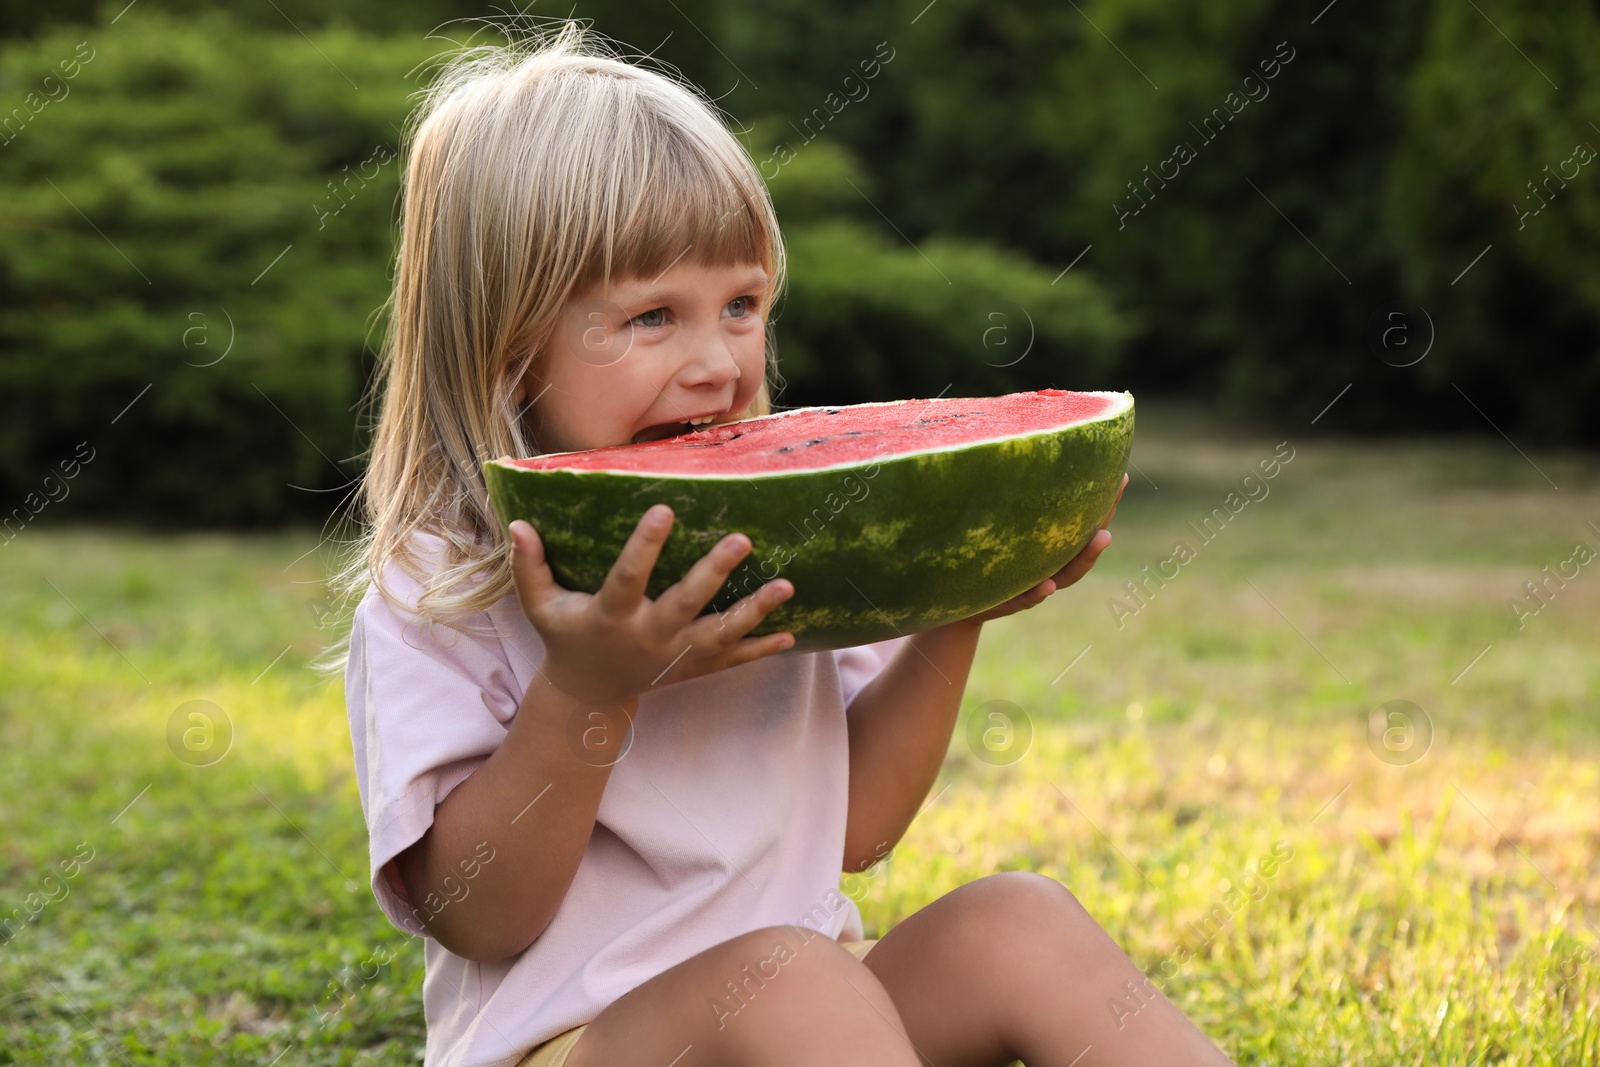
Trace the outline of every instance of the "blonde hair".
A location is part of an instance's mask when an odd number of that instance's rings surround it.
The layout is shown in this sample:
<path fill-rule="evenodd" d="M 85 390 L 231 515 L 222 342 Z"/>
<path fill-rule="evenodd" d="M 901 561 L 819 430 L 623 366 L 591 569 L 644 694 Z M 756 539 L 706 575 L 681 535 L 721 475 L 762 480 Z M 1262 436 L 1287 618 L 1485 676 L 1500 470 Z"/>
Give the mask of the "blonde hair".
<path fill-rule="evenodd" d="M 705 266 L 763 265 L 770 279 L 762 306 L 770 309 L 784 282 L 784 252 L 771 200 L 750 157 L 724 124 L 714 104 L 683 81 L 628 61 L 580 22 L 561 20 L 551 30 L 508 33 L 509 44 L 465 47 L 451 54 L 408 120 L 402 143 L 401 227 L 385 338 L 367 402 L 380 407 L 367 470 L 354 497 L 362 522 L 346 559 L 329 580 L 330 589 L 348 606 L 374 583 L 389 600 L 406 607 L 383 583 L 383 567 L 392 560 L 423 587 L 414 609 L 428 622 L 453 622 L 477 614 L 512 590 L 509 540 L 488 499 L 480 464 L 495 457 L 535 455 L 512 392 L 551 338 L 565 302 L 592 285 L 661 273 L 684 256 Z M 434 534 L 444 541 L 443 557 L 426 566 L 413 549 L 417 533 Z M 326 673 L 342 672 L 349 651 L 347 631 L 316 666 Z M 764 380 L 751 413 L 770 412 L 769 386 Z M 776 383 L 769 315 L 767 378 Z"/>

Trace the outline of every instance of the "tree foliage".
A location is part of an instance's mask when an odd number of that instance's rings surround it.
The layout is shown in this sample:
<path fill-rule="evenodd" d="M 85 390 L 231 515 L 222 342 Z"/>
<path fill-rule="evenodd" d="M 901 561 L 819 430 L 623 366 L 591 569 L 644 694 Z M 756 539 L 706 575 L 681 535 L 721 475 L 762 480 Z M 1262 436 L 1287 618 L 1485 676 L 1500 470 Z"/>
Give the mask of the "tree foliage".
<path fill-rule="evenodd" d="M 789 242 L 791 287 L 777 310 L 784 404 L 1056 387 L 1186 391 L 1283 426 L 1377 430 L 1498 429 L 1526 441 L 1597 442 L 1600 184 L 1595 8 L 1577 0 L 1527 7 L 1406 0 L 1373 9 L 1246 0 L 1089 0 L 1064 6 L 1040 0 L 902 0 L 863 7 L 838 0 L 581 0 L 572 11 L 634 52 L 681 73 L 716 99 L 768 180 Z M 451 0 L 290 0 L 223 11 L 197 0 L 171 0 L 160 8 L 70 0 L 48 7 L 0 2 L 0 492 L 27 519 L 48 506 L 177 522 L 253 523 L 327 514 L 358 473 L 367 431 L 356 407 L 379 341 L 393 251 L 400 129 L 431 58 L 460 41 L 495 39 L 480 8 Z M 95 475 L 52 487 L 42 480 L 88 444 Z"/>

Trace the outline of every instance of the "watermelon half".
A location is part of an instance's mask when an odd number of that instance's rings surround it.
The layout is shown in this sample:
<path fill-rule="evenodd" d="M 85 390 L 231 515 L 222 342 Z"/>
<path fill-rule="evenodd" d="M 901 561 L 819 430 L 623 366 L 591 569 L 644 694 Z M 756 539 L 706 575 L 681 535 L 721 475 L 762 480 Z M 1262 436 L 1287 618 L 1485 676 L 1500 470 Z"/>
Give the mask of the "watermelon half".
<path fill-rule="evenodd" d="M 729 532 L 748 535 L 753 548 L 707 608 L 720 613 L 780 574 L 792 581 L 794 596 L 770 613 L 751 633 L 792 632 L 796 651 L 839 648 L 907 634 L 964 618 L 1003 602 L 1055 573 L 1089 541 L 1117 495 L 1131 446 L 1134 418 L 1131 394 L 1046 390 L 979 399 L 928 399 L 792 410 L 637 444 L 485 463 L 490 499 L 501 522 L 527 519 L 541 535 L 554 577 L 566 588 L 596 593 L 646 508 L 660 501 L 672 507 L 676 520 L 647 586 L 656 598 Z"/>

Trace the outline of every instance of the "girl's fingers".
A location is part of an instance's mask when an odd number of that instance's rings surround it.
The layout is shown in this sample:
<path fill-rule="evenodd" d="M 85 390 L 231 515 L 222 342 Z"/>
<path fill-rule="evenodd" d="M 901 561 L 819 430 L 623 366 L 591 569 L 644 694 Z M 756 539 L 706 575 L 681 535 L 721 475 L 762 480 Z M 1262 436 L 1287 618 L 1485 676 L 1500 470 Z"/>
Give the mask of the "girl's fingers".
<path fill-rule="evenodd" d="M 531 525 L 523 520 L 516 520 L 509 525 L 508 531 L 512 539 L 513 549 L 511 569 L 514 585 L 525 611 L 541 606 L 553 596 L 562 592 L 547 564 L 541 539 Z"/>
<path fill-rule="evenodd" d="M 990 621 L 1033 608 L 1041 604 L 1057 589 L 1068 583 L 1062 580 L 1065 569 L 1053 577 L 1042 581 L 1035 586 L 1011 599 L 975 617 L 980 621 Z"/>
<path fill-rule="evenodd" d="M 740 600 L 725 612 L 704 616 L 683 630 L 683 636 L 701 648 L 723 648 L 734 644 L 758 624 L 774 609 L 792 595 L 793 587 L 787 580 L 780 578 L 766 584 L 752 594 Z"/>
<path fill-rule="evenodd" d="M 730 646 L 712 661 L 710 669 L 718 670 L 740 665 L 781 652 L 792 646 L 793 642 L 791 633 L 784 632 L 759 637 L 742 639 Z"/>
<path fill-rule="evenodd" d="M 1071 585 L 1080 579 L 1093 567 L 1099 556 L 1111 542 L 1112 536 L 1108 530 L 1101 529 L 1093 535 L 1089 544 L 1052 578 L 1057 589 Z"/>
<path fill-rule="evenodd" d="M 670 508 L 665 505 L 655 505 L 646 511 L 608 573 L 596 598 L 602 608 L 613 615 L 624 615 L 633 610 L 644 596 L 648 580 L 672 525 L 673 516 Z"/>
<path fill-rule="evenodd" d="M 656 601 L 664 626 L 676 631 L 689 624 L 721 588 L 735 567 L 751 548 L 751 543 L 745 535 L 735 533 L 727 536 L 692 566 L 682 579 L 666 590 Z"/>
<path fill-rule="evenodd" d="M 741 664 L 786 650 L 792 647 L 794 643 L 793 635 L 786 632 L 755 638 L 746 638 L 735 645 L 732 651 L 732 661 L 729 666 Z"/>

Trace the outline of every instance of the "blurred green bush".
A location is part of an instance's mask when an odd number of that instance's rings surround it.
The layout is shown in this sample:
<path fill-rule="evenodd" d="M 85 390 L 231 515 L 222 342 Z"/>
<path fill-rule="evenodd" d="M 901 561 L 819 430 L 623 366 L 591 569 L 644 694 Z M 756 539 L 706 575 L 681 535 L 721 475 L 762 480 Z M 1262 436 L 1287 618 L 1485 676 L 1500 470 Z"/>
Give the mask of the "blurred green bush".
<path fill-rule="evenodd" d="M 780 366 L 788 386 L 779 399 L 842 403 L 910 396 L 979 395 L 1038 387 L 1114 388 L 1116 348 L 1131 329 L 1094 280 L 1077 272 L 1058 278 L 1017 252 L 969 238 L 929 236 L 913 245 L 878 216 L 879 194 L 852 156 L 837 145 L 818 140 L 794 149 L 791 161 L 766 168 L 774 202 L 785 229 L 791 283 L 776 320 Z M 750 135 L 752 147 L 771 140 L 772 123 L 757 123 Z"/>
<path fill-rule="evenodd" d="M 729 6 L 723 47 L 741 70 L 766 72 L 760 91 L 738 101 L 778 115 L 805 116 L 881 40 L 897 51 L 867 100 L 842 112 L 826 136 L 856 153 L 911 241 L 934 233 L 996 241 L 1042 262 L 1091 271 L 1139 325 L 1114 369 L 1119 383 L 1143 392 L 1181 390 L 1222 401 L 1232 413 L 1303 431 L 1337 393 L 1352 387 L 1318 429 L 1493 432 L 1463 394 L 1518 440 L 1600 444 L 1600 261 L 1600 167 L 1567 165 L 1544 211 L 1521 226 L 1515 205 L 1540 206 L 1526 183 L 1542 181 L 1583 143 L 1600 149 L 1600 30 L 1595 5 L 1572 0 L 1522 7 L 1503 0 L 1278 5 L 1261 0 L 1096 0 L 1064 5 L 1050 0 L 903 0 L 864 7 L 842 0 L 753 0 Z M 1163 166 L 1180 143 L 1194 158 Z M 1385 312 L 1409 305 L 1404 320 Z"/>
<path fill-rule="evenodd" d="M 0 99 L 20 98 L 76 56 L 76 75 L 0 149 L 0 179 L 11 192 L 0 209 L 0 491 L 22 508 L 10 531 L 46 502 L 38 476 L 87 441 L 96 456 L 51 513 L 111 513 L 155 523 L 248 524 L 327 515 L 348 490 L 367 440 L 354 408 L 382 335 L 399 180 L 398 139 L 415 83 L 406 77 L 445 42 L 329 29 L 315 35 L 263 34 L 213 12 L 179 19 L 143 10 L 108 32 L 63 27 L 5 49 Z M 982 391 L 1001 381 L 1079 384 L 1108 365 L 1124 328 L 1103 294 L 1082 274 L 1051 287 L 1049 273 L 1020 255 L 971 239 L 896 245 L 849 216 L 830 180 L 855 168 L 841 148 L 818 143 L 781 171 L 777 191 L 792 251 L 793 281 L 779 325 L 785 375 L 795 390 L 841 402 L 911 392 Z M 1014 372 L 987 378 L 986 365 L 1010 363 L 1031 347 Z"/>
<path fill-rule="evenodd" d="M 110 513 L 157 523 L 260 523 L 329 513 L 334 492 L 356 473 L 353 405 L 362 384 L 369 319 L 384 299 L 397 165 L 378 161 L 394 152 L 409 85 L 403 75 L 430 51 L 418 41 L 374 39 L 345 32 L 320 33 L 315 46 L 298 36 L 249 33 L 218 14 L 180 20 L 145 10 L 107 30 L 57 29 L 28 44 L 10 44 L 0 62 L 0 100 L 19 99 L 86 40 L 92 53 L 62 98 L 35 115 L 0 151 L 0 350 L 0 491 L 9 517 L 36 487 L 37 476 L 86 440 L 96 456 L 54 511 Z"/>

